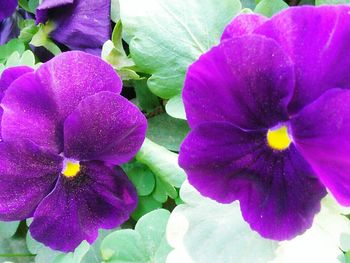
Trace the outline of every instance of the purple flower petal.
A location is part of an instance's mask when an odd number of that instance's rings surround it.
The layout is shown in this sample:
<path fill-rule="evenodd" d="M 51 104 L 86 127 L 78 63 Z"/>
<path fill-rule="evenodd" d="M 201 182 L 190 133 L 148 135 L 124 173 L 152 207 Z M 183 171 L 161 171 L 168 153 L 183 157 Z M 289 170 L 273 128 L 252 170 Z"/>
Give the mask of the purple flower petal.
<path fill-rule="evenodd" d="M 34 219 L 30 227 L 31 235 L 37 240 L 52 248 L 66 252 L 74 250 L 84 239 L 91 243 L 98 237 L 98 228 L 111 229 L 117 227 L 129 218 L 131 210 L 135 209 L 137 198 L 136 191 L 129 180 L 125 180 L 125 175 L 120 168 L 117 174 L 111 169 L 98 162 L 89 162 L 85 163 L 81 163 L 82 172 L 72 179 L 61 177 L 52 193 L 43 200 L 38 207 L 34 215 Z"/>
<path fill-rule="evenodd" d="M 24 136 L 42 147 L 48 147 L 57 152 L 63 151 L 63 123 L 67 116 L 73 112 L 82 99 L 101 91 L 111 91 L 117 93 L 121 91 L 122 84 L 120 79 L 111 66 L 99 58 L 82 52 L 65 52 L 44 64 L 34 73 L 29 73 L 16 80 L 7 91 L 3 99 L 2 104 L 4 111 L 2 121 L 2 135 L 4 140 L 8 140 L 20 138 Z"/>
<path fill-rule="evenodd" d="M 269 19 L 265 17 L 257 14 L 242 14 L 240 15 L 235 17 L 231 22 L 225 29 L 223 34 L 221 38 L 221 41 L 234 37 L 237 37 L 247 35 L 253 33 L 254 30 L 268 20 Z"/>
<path fill-rule="evenodd" d="M 255 31 L 255 33 L 262 34 L 277 41 L 286 53 L 291 57 L 295 64 L 296 80 L 296 88 L 294 96 L 289 108 L 291 113 L 296 113 L 306 105 L 318 98 L 325 90 L 332 88 L 350 88 L 350 75 L 348 70 L 350 67 L 350 55 L 348 43 L 350 43 L 350 6 L 340 5 L 338 6 L 306 7 L 291 8 L 287 9 L 272 18 Z"/>
<path fill-rule="evenodd" d="M 66 157 L 81 160 L 96 160 L 107 161 L 116 164 L 123 163 L 130 160 L 137 152 L 140 148 L 144 140 L 146 131 L 147 123 L 146 119 L 136 106 L 135 106 L 126 99 L 119 95 L 111 92 L 100 92 L 93 96 L 88 97 L 83 100 L 76 109 L 66 120 L 64 126 L 64 153 Z"/>
<path fill-rule="evenodd" d="M 32 216 L 35 209 L 40 202 L 54 187 L 55 182 L 62 168 L 62 158 L 59 156 L 39 148 L 34 144 L 28 141 L 18 141 L 14 142 L 0 142 L 0 220 L 12 221 L 15 220 L 22 220 Z"/>
<path fill-rule="evenodd" d="M 45 89 L 47 89 L 50 94 L 55 100 L 58 106 L 61 119 L 65 119 L 70 113 L 74 111 L 82 99 L 95 94 L 101 91 L 109 91 L 117 93 L 120 93 L 122 88 L 122 84 L 121 80 L 110 65 L 98 57 L 77 51 L 70 52 L 66 52 L 54 58 L 40 67 L 36 73 Z"/>
<path fill-rule="evenodd" d="M 3 95 L 6 90 L 11 84 L 14 81 L 18 78 L 26 73 L 33 72 L 33 69 L 29 67 L 25 66 L 19 66 L 17 67 L 12 67 L 4 70 L 1 75 L 0 80 L 0 101 L 3 97 Z"/>
<path fill-rule="evenodd" d="M 311 226 L 314 215 L 320 210 L 320 201 L 326 193 L 325 189 L 314 175 L 312 169 L 297 152 L 293 144 L 286 151 L 274 151 L 266 145 L 266 131 L 256 132 L 245 132 L 228 123 L 211 122 L 198 125 L 188 136 L 181 147 L 179 161 L 180 165 L 187 173 L 190 183 L 194 186 L 204 195 L 223 203 L 229 203 L 235 200 L 239 200 L 244 218 L 249 223 L 251 227 L 265 237 L 278 240 L 290 239 L 302 233 Z"/>
<path fill-rule="evenodd" d="M 16 0 L 0 0 L 0 21 L 12 15 L 16 9 L 17 5 L 18 5 L 18 1 Z"/>
<path fill-rule="evenodd" d="M 3 45 L 12 39 L 17 37 L 19 34 L 18 22 L 16 17 L 12 16 L 1 21 L 1 18 L 0 21 L 0 45 Z"/>
<path fill-rule="evenodd" d="M 66 4 L 73 1 L 65 0 L 56 1 L 51 0 L 49 5 L 44 1 L 37 9 L 38 14 L 37 22 L 43 22 L 47 19 L 52 20 L 56 26 L 55 30 L 51 34 L 52 38 L 74 50 L 81 50 L 98 55 L 101 50 L 103 43 L 107 41 L 110 37 L 111 30 L 110 19 L 110 10 L 111 0 L 102 0 L 98 1 L 94 0 L 74 0 L 72 4 Z"/>
<path fill-rule="evenodd" d="M 48 18 L 48 14 L 50 10 L 51 9 L 64 6 L 65 5 L 69 4 L 73 4 L 74 0 L 43 0 L 39 6 L 37 7 L 36 14 L 36 22 L 39 23 L 44 23 L 46 22 Z"/>
<path fill-rule="evenodd" d="M 294 84 L 294 77 L 293 64 L 274 41 L 264 37 L 251 35 L 227 40 L 200 57 L 188 70 L 183 91 L 183 97 L 187 118 L 191 127 L 207 121 L 227 121 L 245 129 L 269 128 L 288 118 L 286 109 L 293 92 Z"/>
<path fill-rule="evenodd" d="M 40 146 L 50 149 L 58 154 L 63 150 L 62 140 L 63 136 L 62 129 L 59 124 L 59 117 L 55 103 L 41 84 L 35 73 L 28 73 L 15 80 L 7 90 L 1 104 L 4 111 L 3 113 L 1 127 L 1 134 L 4 141 L 21 139 L 25 138 L 30 140 Z"/>
<path fill-rule="evenodd" d="M 292 127 L 293 139 L 298 149 L 311 165 L 323 183 L 331 192 L 334 195 L 338 202 L 344 205 L 350 205 L 350 164 L 350 136 L 350 91 L 337 89 L 333 89 L 326 92 L 319 98 L 311 104 L 307 106 L 291 121 Z"/>

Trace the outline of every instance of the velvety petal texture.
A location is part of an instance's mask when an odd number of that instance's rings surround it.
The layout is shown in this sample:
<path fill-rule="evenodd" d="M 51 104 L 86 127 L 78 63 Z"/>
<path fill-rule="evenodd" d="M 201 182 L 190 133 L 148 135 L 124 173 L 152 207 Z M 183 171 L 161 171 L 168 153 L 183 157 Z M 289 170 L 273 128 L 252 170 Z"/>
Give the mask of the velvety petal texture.
<path fill-rule="evenodd" d="M 12 83 L 14 81 L 18 78 L 26 73 L 33 72 L 33 69 L 29 67 L 25 66 L 19 66 L 15 67 L 12 67 L 4 70 L 1 75 L 0 80 L 0 100 L 1 100 L 6 90 Z"/>
<path fill-rule="evenodd" d="M 19 138 L 25 138 L 30 140 L 42 147 L 48 148 L 57 153 L 61 152 L 62 146 L 62 129 L 59 124 L 58 114 L 55 102 L 53 100 L 49 94 L 45 91 L 35 73 L 27 73 L 12 83 L 12 84 L 7 90 L 1 104 L 4 111 L 2 119 L 1 131 L 2 137 L 5 141 L 10 140 L 16 140 Z"/>
<path fill-rule="evenodd" d="M 34 73 L 26 74 L 15 81 L 7 91 L 5 97 L 2 102 L 2 106 L 4 110 L 2 122 L 2 135 L 5 140 L 12 140 L 25 136 L 35 142 L 40 146 L 49 148 L 58 153 L 63 152 L 63 125 L 65 120 L 76 108 L 79 104 L 81 100 L 85 98 L 101 91 L 110 91 L 116 93 L 121 92 L 121 80 L 110 65 L 99 58 L 79 51 L 73 52 L 66 52 L 44 64 Z"/>
<path fill-rule="evenodd" d="M 16 0 L 0 0 L 0 21 L 8 17 L 13 14 L 16 9 L 17 5 L 18 5 L 18 1 Z"/>
<path fill-rule="evenodd" d="M 98 1 L 92 0 L 45 0 L 37 7 L 37 22 L 43 23 L 49 20 L 54 22 L 55 28 L 51 34 L 52 38 L 68 47 L 72 50 L 82 50 L 93 54 L 100 55 L 101 50 L 103 43 L 107 41 L 110 37 L 111 30 L 110 19 L 110 10 L 111 0 L 102 0 Z"/>
<path fill-rule="evenodd" d="M 350 206 L 350 141 L 349 137 L 350 133 L 350 90 L 333 89 L 326 92 L 314 102 L 304 108 L 292 121 L 293 138 L 297 147 L 303 155 L 309 162 L 326 187 L 331 191 L 340 204 Z"/>
<path fill-rule="evenodd" d="M 85 239 L 91 244 L 97 237 L 99 228 L 110 229 L 116 227 L 128 219 L 132 210 L 136 207 L 137 194 L 130 181 L 125 180 L 126 175 L 120 169 L 116 172 L 99 162 L 88 162 L 81 164 L 82 168 L 78 177 L 71 180 L 61 176 L 51 194 L 46 197 L 39 205 L 34 215 L 34 219 L 30 227 L 30 232 L 35 239 L 47 245 L 53 249 L 64 251 L 71 251 L 76 247 Z"/>
<path fill-rule="evenodd" d="M 187 118 L 191 127 L 207 121 L 227 121 L 239 127 L 246 129 L 252 129 L 269 128 L 284 120 L 288 120 L 287 105 L 293 93 L 294 83 L 294 77 L 293 64 L 280 48 L 275 41 L 259 36 L 245 36 L 227 40 L 200 57 L 188 70 L 183 91 L 183 97 Z"/>
<path fill-rule="evenodd" d="M 325 189 L 315 175 L 311 168 L 292 145 L 288 150 L 279 152 L 274 151 L 266 145 L 265 132 L 245 132 L 228 123 L 211 122 L 198 125 L 189 135 L 181 146 L 179 163 L 186 171 L 190 183 L 198 189 L 204 195 L 223 203 L 229 203 L 239 199 L 243 216 L 253 229 L 257 231 L 264 237 L 279 240 L 290 239 L 303 232 L 312 225 L 313 217 L 320 209 L 320 201 L 326 194 Z"/>
<path fill-rule="evenodd" d="M 32 216 L 36 207 L 47 194 L 54 188 L 55 182 L 62 169 L 62 157 L 39 148 L 30 141 L 18 141 L 14 142 L 0 142 L 0 220 L 10 221 L 17 220 L 22 220 Z"/>
<path fill-rule="evenodd" d="M 309 6 L 303 7 L 289 8 L 276 15 L 271 19 L 256 29 L 254 33 L 263 35 L 270 38 L 274 39 L 291 58 L 295 64 L 296 82 L 296 87 L 292 101 L 288 108 L 291 113 L 296 113 L 305 106 L 319 97 L 326 90 L 332 88 L 350 88 L 350 74 L 347 72 L 350 67 L 350 54 L 348 44 L 350 41 L 350 6 L 344 5 L 332 5 L 316 7 Z"/>
<path fill-rule="evenodd" d="M 258 15 L 241 15 L 234 19 L 224 32 L 221 43 L 200 57 L 189 69 L 186 76 L 183 97 L 187 118 L 192 130 L 181 146 L 179 164 L 188 173 L 189 182 L 204 195 L 223 203 L 239 200 L 243 216 L 253 229 L 265 237 L 278 240 L 290 239 L 302 233 L 311 226 L 314 216 L 320 210 L 320 201 L 328 188 L 341 204 L 350 206 L 350 155 L 350 92 L 350 80 L 348 72 L 350 65 L 350 53 L 348 47 L 350 40 L 350 6 L 333 6 L 289 8 L 268 20 Z"/>
<path fill-rule="evenodd" d="M 98 57 L 78 51 L 64 53 L 45 63 L 35 71 L 24 66 L 5 70 L 0 79 L 0 87 L 3 97 L 1 104 L 3 111 L 1 128 L 2 138 L 0 145 L 0 220 L 20 220 L 35 216 L 30 228 L 33 237 L 51 248 L 67 252 L 73 251 L 84 239 L 91 243 L 97 238 L 99 228 L 109 229 L 117 227 L 129 218 L 137 203 L 137 191 L 120 167 L 113 169 L 114 166 L 130 160 L 140 148 L 146 133 L 146 119 L 137 107 L 119 94 L 122 87 L 121 80 L 112 67 Z"/>
<path fill-rule="evenodd" d="M 100 160 L 115 164 L 120 164 L 129 161 L 137 152 L 140 148 L 144 140 L 146 131 L 147 123 L 146 119 L 136 106 L 126 99 L 115 93 L 109 92 L 100 92 L 81 101 L 77 108 L 66 120 L 64 126 L 64 155 L 69 158 L 80 160 Z"/>
<path fill-rule="evenodd" d="M 255 29 L 261 25 L 269 19 L 259 14 L 242 14 L 237 16 L 232 20 L 232 21 L 225 29 L 223 34 L 221 38 L 222 41 L 233 37 L 237 37 L 247 35 L 253 33 Z"/>

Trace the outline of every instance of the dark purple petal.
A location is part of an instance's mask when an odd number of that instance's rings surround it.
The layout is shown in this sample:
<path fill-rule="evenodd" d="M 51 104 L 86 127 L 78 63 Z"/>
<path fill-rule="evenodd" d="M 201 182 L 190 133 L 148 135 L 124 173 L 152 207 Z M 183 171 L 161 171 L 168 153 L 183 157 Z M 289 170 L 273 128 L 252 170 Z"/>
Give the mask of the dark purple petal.
<path fill-rule="evenodd" d="M 33 72 L 33 69 L 29 67 L 25 66 L 19 66 L 17 67 L 12 67 L 4 70 L 1 75 L 0 80 L 0 102 L 3 97 L 3 95 L 6 90 L 11 84 L 14 81 L 18 78 L 26 73 Z"/>
<path fill-rule="evenodd" d="M 0 220 L 10 221 L 17 220 L 22 220 L 32 216 L 35 209 L 44 197 L 51 192 L 62 168 L 62 158 L 57 155 L 39 148 L 34 144 L 28 141 L 18 141 L 14 142 L 0 142 Z"/>
<path fill-rule="evenodd" d="M 266 132 L 245 132 L 227 123 L 212 122 L 198 125 L 185 140 L 180 149 L 179 164 L 186 171 L 190 183 L 204 195 L 223 203 L 230 203 L 235 200 L 239 200 L 244 218 L 249 223 L 251 227 L 265 237 L 278 240 L 290 239 L 302 233 L 311 226 L 314 215 L 320 210 L 320 201 L 326 193 L 325 189 L 314 175 L 312 169 L 297 152 L 293 144 L 283 151 L 274 151 L 266 145 Z"/>
<path fill-rule="evenodd" d="M 234 37 L 237 37 L 246 35 L 250 34 L 258 27 L 268 20 L 269 19 L 265 17 L 257 14 L 242 14 L 240 15 L 235 17 L 231 22 L 225 29 L 223 34 L 221 38 L 221 41 Z"/>
<path fill-rule="evenodd" d="M 76 109 L 66 120 L 64 126 L 64 153 L 66 157 L 81 160 L 98 160 L 110 162 L 114 164 L 120 164 L 129 161 L 137 152 L 140 148 L 144 140 L 146 131 L 147 123 L 146 119 L 137 107 L 126 99 L 116 93 L 108 92 L 100 92 L 93 96 L 88 97 L 83 100 Z"/>
<path fill-rule="evenodd" d="M 118 93 L 121 91 L 121 81 L 114 69 L 100 58 L 81 52 L 68 52 L 60 55 L 48 62 L 44 64 L 34 73 L 29 73 L 17 79 L 6 92 L 2 102 L 2 106 L 4 110 L 2 121 L 2 135 L 4 140 L 14 140 L 24 136 L 42 147 L 48 147 L 57 152 L 63 151 L 63 124 L 66 117 L 72 113 L 78 105 L 82 99 L 95 94 L 101 91 L 110 91 Z"/>
<path fill-rule="evenodd" d="M 53 21 L 55 24 L 55 29 L 51 34 L 52 38 L 74 50 L 82 50 L 90 53 L 92 49 L 95 55 L 98 49 L 100 53 L 103 43 L 106 42 L 110 37 L 111 30 L 110 19 L 110 0 L 102 0 L 98 1 L 94 0 L 76 0 L 71 4 L 67 4 L 70 0 L 60 1 L 49 1 L 54 3 L 54 5 L 48 5 L 45 1 L 36 9 L 39 15 L 37 19 L 38 22 L 43 22 L 47 19 Z"/>
<path fill-rule="evenodd" d="M 41 4 L 37 7 L 36 14 L 36 22 L 39 23 L 44 23 L 46 22 L 48 18 L 48 14 L 50 9 L 60 7 L 69 4 L 73 4 L 74 0 L 43 0 Z"/>
<path fill-rule="evenodd" d="M 97 238 L 99 228 L 110 229 L 117 227 L 129 218 L 131 211 L 136 208 L 137 196 L 136 191 L 130 181 L 126 180 L 126 175 L 119 169 L 115 172 L 111 169 L 98 162 L 89 162 L 85 163 L 81 163 L 81 171 L 76 177 L 72 178 L 61 177 L 52 193 L 43 200 L 38 207 L 34 215 L 34 219 L 29 228 L 34 239 L 54 249 L 68 252 L 74 250 L 84 239 L 91 243 Z"/>
<path fill-rule="evenodd" d="M 348 42 L 350 44 L 350 6 L 342 5 L 337 6 L 331 6 L 313 7 L 307 6 L 295 8 L 289 8 L 275 16 L 255 31 L 255 33 L 262 34 L 277 41 L 286 53 L 291 57 L 295 64 L 296 82 L 296 88 L 294 96 L 289 108 L 291 113 L 295 113 L 311 102 L 316 99 L 326 90 L 332 88 L 350 88 L 350 76 L 349 72 L 350 64 L 350 55 Z"/>
<path fill-rule="evenodd" d="M 333 89 L 326 92 L 319 98 L 311 104 L 307 106 L 291 121 L 292 126 L 292 136 L 297 148 L 310 164 L 323 183 L 331 192 L 334 195 L 338 202 L 344 205 L 350 205 L 350 109 L 350 91 L 337 89 Z"/>
<path fill-rule="evenodd" d="M 66 52 L 54 58 L 40 67 L 36 72 L 39 79 L 44 88 L 52 98 L 54 98 L 59 110 L 59 118 L 63 120 L 74 111 L 82 99 L 95 94 L 101 91 L 109 91 L 117 93 L 120 93 L 122 88 L 122 84 L 121 80 L 110 65 L 98 57 L 77 51 L 73 51 L 71 52 Z"/>
<path fill-rule="evenodd" d="M 17 37 L 19 34 L 18 22 L 16 17 L 12 16 L 1 21 L 1 18 L 0 21 L 0 45 L 3 45 L 12 39 Z"/>
<path fill-rule="evenodd" d="M 0 0 L 0 21 L 12 15 L 16 9 L 16 8 L 18 4 L 17 0 Z"/>
<path fill-rule="evenodd" d="M 1 104 L 4 111 L 3 114 L 1 126 L 1 133 L 3 140 L 14 140 L 26 138 L 32 141 L 38 145 L 52 150 L 57 153 L 61 152 L 63 147 L 62 142 L 62 127 L 59 126 L 59 117 L 56 105 L 49 93 L 43 87 L 40 83 L 35 73 L 28 73 L 15 80 L 7 90 Z"/>
<path fill-rule="evenodd" d="M 183 97 L 187 118 L 191 127 L 207 121 L 226 121 L 245 129 L 269 128 L 288 118 L 286 108 L 292 94 L 294 86 L 294 77 L 293 66 L 290 60 L 273 40 L 258 36 L 246 36 L 227 40 L 200 57 L 188 70 L 183 91 Z"/>

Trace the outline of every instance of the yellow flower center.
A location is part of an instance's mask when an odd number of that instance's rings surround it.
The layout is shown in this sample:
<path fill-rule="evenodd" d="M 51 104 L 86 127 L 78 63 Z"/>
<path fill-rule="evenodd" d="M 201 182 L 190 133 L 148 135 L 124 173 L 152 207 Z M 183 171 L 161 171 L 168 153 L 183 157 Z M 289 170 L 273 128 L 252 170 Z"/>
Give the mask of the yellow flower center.
<path fill-rule="evenodd" d="M 80 166 L 79 162 L 77 162 L 67 161 L 63 173 L 66 177 L 72 177 L 76 176 L 79 172 L 80 170 Z"/>
<path fill-rule="evenodd" d="M 267 140 L 268 144 L 272 149 L 281 151 L 287 149 L 292 141 L 288 134 L 287 126 L 281 126 L 280 128 L 273 130 L 268 130 L 267 136 Z"/>

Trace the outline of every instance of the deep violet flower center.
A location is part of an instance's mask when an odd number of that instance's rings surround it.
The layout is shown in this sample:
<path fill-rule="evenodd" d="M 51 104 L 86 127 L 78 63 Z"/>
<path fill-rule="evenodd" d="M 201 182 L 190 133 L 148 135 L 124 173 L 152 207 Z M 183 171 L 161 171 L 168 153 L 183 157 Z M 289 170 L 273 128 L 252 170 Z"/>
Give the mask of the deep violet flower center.
<path fill-rule="evenodd" d="M 290 144 L 292 141 L 288 132 L 288 129 L 286 125 L 282 125 L 277 128 L 273 128 L 268 130 L 267 135 L 267 140 L 268 144 L 272 149 L 282 151 L 288 148 Z"/>
<path fill-rule="evenodd" d="M 67 177 L 75 177 L 80 171 L 80 162 L 78 161 L 66 158 L 65 158 L 63 162 L 63 165 L 62 174 Z"/>

